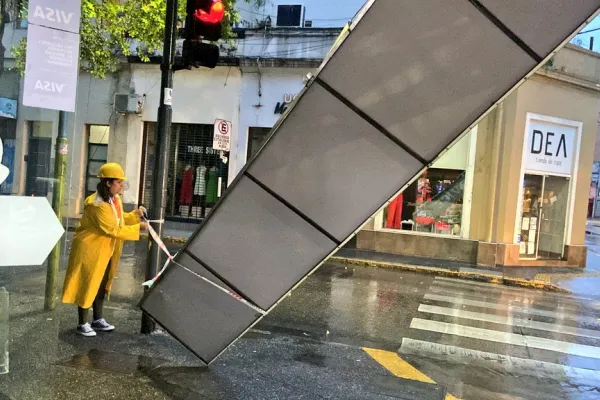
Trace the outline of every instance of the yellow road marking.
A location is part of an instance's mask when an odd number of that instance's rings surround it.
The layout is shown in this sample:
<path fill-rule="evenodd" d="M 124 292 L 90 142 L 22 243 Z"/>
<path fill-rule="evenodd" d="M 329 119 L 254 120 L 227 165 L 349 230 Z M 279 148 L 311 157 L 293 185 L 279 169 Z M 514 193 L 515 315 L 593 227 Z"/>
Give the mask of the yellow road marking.
<path fill-rule="evenodd" d="M 436 382 L 399 357 L 396 353 L 377 349 L 363 348 L 364 351 L 371 357 L 394 375 L 400 378 L 417 381 L 428 383 L 435 384 Z M 447 394 L 445 400 L 462 400 L 450 394 Z"/>

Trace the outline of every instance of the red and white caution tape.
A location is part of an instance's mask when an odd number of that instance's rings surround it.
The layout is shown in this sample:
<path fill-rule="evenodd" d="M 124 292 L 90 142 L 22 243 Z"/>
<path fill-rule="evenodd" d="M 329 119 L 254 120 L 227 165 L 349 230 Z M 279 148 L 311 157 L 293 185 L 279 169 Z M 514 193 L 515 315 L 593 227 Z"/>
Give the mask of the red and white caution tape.
<path fill-rule="evenodd" d="M 227 294 L 251 308 L 262 315 L 267 313 L 246 300 L 238 294 L 222 287 L 175 261 L 175 257 L 171 254 L 162 240 L 156 232 L 150 225 L 149 222 L 155 222 L 162 223 L 162 221 L 150 221 L 144 218 L 144 219 L 148 224 L 148 230 L 152 238 L 163 252 L 167 255 L 168 259 L 162 268 L 154 278 L 143 283 L 142 285 L 151 288 L 154 284 L 166 270 L 171 262 L 193 274 L 207 283 Z"/>

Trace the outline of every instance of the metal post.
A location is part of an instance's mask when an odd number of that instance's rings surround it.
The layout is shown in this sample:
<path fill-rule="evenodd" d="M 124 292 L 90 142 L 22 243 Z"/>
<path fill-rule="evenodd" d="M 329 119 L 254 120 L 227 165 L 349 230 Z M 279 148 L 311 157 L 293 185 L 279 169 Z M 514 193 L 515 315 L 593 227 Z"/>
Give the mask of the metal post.
<path fill-rule="evenodd" d="M 68 147 L 67 130 L 67 113 L 61 110 L 59 113 L 58 135 L 55 150 L 55 162 L 53 186 L 53 191 L 52 206 L 59 221 L 62 223 L 62 206 L 64 202 L 64 194 Z M 60 266 L 62 240 L 56 244 L 48 259 L 46 284 L 45 293 L 45 310 L 54 310 L 56 306 L 56 296 L 57 278 Z"/>
<path fill-rule="evenodd" d="M 176 42 L 177 6 L 177 0 L 167 0 L 163 56 L 161 67 L 162 74 L 161 83 L 160 104 L 158 110 L 157 149 L 157 161 L 154 167 L 154 179 L 152 203 L 149 213 L 153 220 L 163 221 L 165 216 L 167 184 L 168 176 L 172 113 L 171 100 L 171 93 L 173 84 L 173 67 Z M 152 242 L 148 252 L 146 271 L 146 279 L 152 279 L 158 273 L 160 261 L 160 248 Z M 145 334 L 151 334 L 155 329 L 155 323 L 145 312 L 142 317 L 141 332 Z M 160 237 L 163 237 L 163 225 L 159 223 L 152 223 L 152 226 Z"/>

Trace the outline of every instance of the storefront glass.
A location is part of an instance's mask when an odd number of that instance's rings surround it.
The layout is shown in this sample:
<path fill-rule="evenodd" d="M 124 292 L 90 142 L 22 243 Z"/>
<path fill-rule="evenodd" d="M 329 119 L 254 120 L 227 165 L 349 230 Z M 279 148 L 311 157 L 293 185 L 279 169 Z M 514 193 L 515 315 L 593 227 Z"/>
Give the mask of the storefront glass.
<path fill-rule="evenodd" d="M 564 244 L 569 198 L 570 180 L 566 177 L 525 174 L 522 204 L 521 232 L 520 237 L 520 254 L 522 258 L 545 259 L 562 259 L 564 252 Z"/>
<path fill-rule="evenodd" d="M 198 220 L 203 219 L 218 200 L 227 187 L 229 152 L 221 152 L 213 149 L 213 138 L 214 126 L 199 124 L 173 124 L 170 153 L 170 162 L 167 195 L 167 216 L 171 218 L 189 220 Z M 144 181 L 141 192 L 142 205 L 151 205 L 153 168 L 155 161 L 156 123 L 147 123 L 145 131 L 144 174 Z"/>
<path fill-rule="evenodd" d="M 442 157 L 437 161 L 406 189 L 394 199 L 384 211 L 382 224 L 382 228 L 400 231 L 407 231 L 455 236 L 460 236 L 463 231 L 463 208 L 470 153 L 470 149 L 474 144 L 475 133 L 470 132 L 458 142 Z"/>

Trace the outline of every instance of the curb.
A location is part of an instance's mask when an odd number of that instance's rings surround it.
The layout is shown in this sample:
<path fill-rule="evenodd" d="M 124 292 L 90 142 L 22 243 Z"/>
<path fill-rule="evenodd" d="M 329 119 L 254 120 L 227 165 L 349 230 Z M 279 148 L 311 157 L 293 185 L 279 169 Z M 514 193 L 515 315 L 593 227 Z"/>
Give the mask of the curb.
<path fill-rule="evenodd" d="M 554 292 L 571 294 L 571 292 L 546 281 L 536 280 L 530 280 L 519 278 L 514 278 L 482 273 L 452 270 L 434 267 L 374 261 L 370 260 L 338 257 L 330 257 L 330 261 L 351 265 L 355 265 L 369 267 L 391 269 L 414 272 L 433 275 L 458 278 L 501 285 L 536 289 Z"/>

